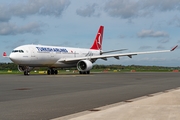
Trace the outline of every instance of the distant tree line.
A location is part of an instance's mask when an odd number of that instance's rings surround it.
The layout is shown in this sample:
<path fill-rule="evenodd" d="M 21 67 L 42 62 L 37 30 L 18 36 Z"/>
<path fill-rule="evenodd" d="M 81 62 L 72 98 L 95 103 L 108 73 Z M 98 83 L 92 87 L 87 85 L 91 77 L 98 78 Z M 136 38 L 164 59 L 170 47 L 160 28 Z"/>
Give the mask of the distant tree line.
<path fill-rule="evenodd" d="M 157 66 L 150 66 L 136 65 L 127 65 L 129 66 L 121 65 L 94 65 L 93 69 L 114 69 L 118 70 L 116 69 L 121 70 L 127 69 L 126 70 L 128 69 L 131 70 L 135 69 L 133 70 L 139 70 L 137 69 L 144 70 L 159 70 L 164 69 L 162 70 L 167 69 L 180 69 L 180 67 L 171 67 Z"/>
<path fill-rule="evenodd" d="M 0 70 L 17 70 L 17 65 L 13 63 L 0 63 Z"/>
<path fill-rule="evenodd" d="M 136 70 L 140 69 L 143 70 L 141 69 L 148 70 L 154 70 L 169 69 L 180 69 L 180 67 L 171 67 L 155 66 L 150 66 L 134 65 L 125 66 L 123 65 L 101 65 L 95 64 L 93 67 L 93 69 L 98 69 L 107 70 L 111 69 L 112 71 L 112 69 L 117 70 L 122 70 L 127 69 L 132 70 L 132 69 Z M 0 70 L 17 70 L 17 65 L 13 63 L 0 63 Z M 43 68 L 37 68 L 35 69 L 43 70 L 47 70 L 47 68 L 45 67 L 41 67 Z M 68 69 L 73 70 L 77 68 L 75 67 L 71 68 L 59 68 L 62 69 L 66 69 L 64 70 Z"/>

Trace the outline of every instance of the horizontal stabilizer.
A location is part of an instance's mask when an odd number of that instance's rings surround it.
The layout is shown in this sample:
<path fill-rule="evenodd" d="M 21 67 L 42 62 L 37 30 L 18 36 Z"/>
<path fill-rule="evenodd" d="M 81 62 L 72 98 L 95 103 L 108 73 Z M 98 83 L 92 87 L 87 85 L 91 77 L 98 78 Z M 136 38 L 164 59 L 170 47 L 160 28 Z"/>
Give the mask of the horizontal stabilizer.
<path fill-rule="evenodd" d="M 3 52 L 3 57 L 10 57 L 8 56 L 7 56 L 6 52 Z"/>

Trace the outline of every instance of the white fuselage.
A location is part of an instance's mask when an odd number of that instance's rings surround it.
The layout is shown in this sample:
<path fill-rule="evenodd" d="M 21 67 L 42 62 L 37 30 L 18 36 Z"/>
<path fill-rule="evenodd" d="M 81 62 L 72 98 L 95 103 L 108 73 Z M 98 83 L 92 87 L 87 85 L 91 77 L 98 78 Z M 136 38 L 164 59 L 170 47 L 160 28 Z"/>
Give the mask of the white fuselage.
<path fill-rule="evenodd" d="M 71 67 L 76 66 L 77 62 L 76 61 L 68 63 L 64 62 L 61 61 L 64 60 L 68 58 L 72 58 L 89 56 L 89 57 L 93 56 L 100 55 L 100 50 L 85 49 L 79 48 L 64 47 L 54 46 L 36 45 L 22 45 L 24 46 L 20 46 L 14 49 L 10 55 L 10 60 L 19 65 L 22 65 L 34 67 Z"/>

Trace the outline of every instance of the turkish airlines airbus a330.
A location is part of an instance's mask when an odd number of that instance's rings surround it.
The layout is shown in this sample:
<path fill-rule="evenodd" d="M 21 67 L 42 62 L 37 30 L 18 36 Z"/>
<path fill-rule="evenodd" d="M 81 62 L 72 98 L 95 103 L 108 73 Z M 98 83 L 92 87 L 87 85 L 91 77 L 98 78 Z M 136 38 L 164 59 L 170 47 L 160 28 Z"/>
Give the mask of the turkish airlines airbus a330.
<path fill-rule="evenodd" d="M 140 54 L 156 53 L 165 52 L 169 52 L 174 50 L 178 47 L 176 46 L 170 50 L 153 51 L 141 52 L 124 53 L 110 54 L 104 54 L 106 53 L 115 52 L 124 50 L 124 49 L 105 52 L 102 51 L 102 46 L 103 34 L 104 26 L 100 26 L 100 27 L 97 34 L 93 44 L 92 45 L 90 49 L 78 48 L 66 47 L 56 46 L 36 45 L 23 45 L 18 47 L 13 50 L 9 56 L 6 56 L 6 54 L 4 51 L 3 55 L 4 57 L 9 57 L 11 61 L 18 65 L 18 70 L 25 73 L 23 74 L 25 75 L 29 75 L 30 71 L 35 67 L 48 67 L 47 74 L 50 75 L 58 74 L 58 72 L 56 68 L 77 67 L 78 70 L 80 74 L 89 74 L 93 66 L 93 63 L 98 59 L 108 60 L 106 59 L 112 57 L 119 59 L 119 57 L 126 56 L 132 58 L 132 56 Z"/>

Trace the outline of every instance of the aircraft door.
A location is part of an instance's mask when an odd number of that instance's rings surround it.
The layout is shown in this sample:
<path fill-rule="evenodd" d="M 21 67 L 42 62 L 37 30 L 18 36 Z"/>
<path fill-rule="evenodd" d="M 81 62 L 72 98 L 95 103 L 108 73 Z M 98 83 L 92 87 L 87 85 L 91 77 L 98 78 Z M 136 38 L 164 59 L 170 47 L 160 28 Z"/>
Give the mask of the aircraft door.
<path fill-rule="evenodd" d="M 76 58 L 76 51 L 74 51 L 74 58 Z"/>
<path fill-rule="evenodd" d="M 36 52 L 34 48 L 33 47 L 29 47 L 30 52 L 31 56 L 32 61 L 33 60 L 37 60 L 39 58 L 36 56 Z"/>
<path fill-rule="evenodd" d="M 55 62 L 56 60 L 56 53 L 54 52 L 50 52 L 50 57 L 52 62 Z"/>
<path fill-rule="evenodd" d="M 55 54 L 54 52 L 50 52 L 50 57 L 53 58 L 54 58 Z"/>

